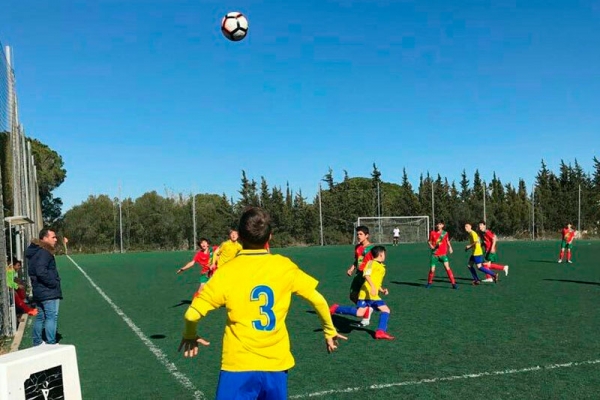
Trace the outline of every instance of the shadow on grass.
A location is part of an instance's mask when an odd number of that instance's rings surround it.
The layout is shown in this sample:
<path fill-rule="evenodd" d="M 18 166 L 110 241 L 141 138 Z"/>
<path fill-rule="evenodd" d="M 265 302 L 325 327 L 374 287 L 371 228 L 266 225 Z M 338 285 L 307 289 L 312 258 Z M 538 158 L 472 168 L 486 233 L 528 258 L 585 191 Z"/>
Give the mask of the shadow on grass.
<path fill-rule="evenodd" d="M 180 303 L 174 305 L 169 308 L 174 308 L 179 307 L 184 305 L 188 305 L 191 304 L 191 300 L 180 300 Z"/>
<path fill-rule="evenodd" d="M 166 337 L 166 335 L 162 334 L 154 334 L 150 336 L 149 337 L 149 338 L 154 339 L 165 339 Z"/>
<path fill-rule="evenodd" d="M 359 320 L 355 319 L 350 319 L 340 315 L 332 315 L 332 320 L 337 331 L 344 335 L 351 333 L 353 331 L 360 331 L 367 332 L 370 336 L 374 337 L 375 331 L 370 329 L 368 329 L 359 325 Z M 316 314 L 316 312 L 311 310 L 307 310 L 306 312 L 312 314 Z M 321 332 L 324 330 L 319 328 L 314 330 L 313 332 Z"/>
<path fill-rule="evenodd" d="M 526 261 L 529 261 L 527 262 L 541 263 L 558 264 L 556 261 L 547 260 L 543 260 L 531 259 Z"/>
<path fill-rule="evenodd" d="M 390 283 L 397 285 L 401 285 L 417 287 L 423 287 L 424 285 L 420 283 L 412 282 L 390 281 L 392 282 Z"/>
<path fill-rule="evenodd" d="M 438 278 L 434 278 L 433 281 L 434 282 L 449 283 L 449 281 L 448 279 Z M 470 281 L 474 280 L 472 278 L 456 277 L 455 276 L 455 280 L 458 281 Z M 422 281 L 427 281 L 427 279 L 419 279 Z"/>
<path fill-rule="evenodd" d="M 561 282 L 574 283 L 591 285 L 595 285 L 600 286 L 600 282 L 596 282 L 582 281 L 575 280 L 557 279 L 542 279 L 545 281 Z"/>

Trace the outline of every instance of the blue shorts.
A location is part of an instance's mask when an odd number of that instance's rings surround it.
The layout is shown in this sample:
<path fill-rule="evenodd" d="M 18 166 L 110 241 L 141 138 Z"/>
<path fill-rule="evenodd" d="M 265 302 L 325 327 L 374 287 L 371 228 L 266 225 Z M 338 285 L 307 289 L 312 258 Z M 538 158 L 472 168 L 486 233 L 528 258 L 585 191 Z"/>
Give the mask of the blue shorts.
<path fill-rule="evenodd" d="M 216 396 L 217 400 L 251 399 L 268 400 L 287 399 L 287 371 L 277 372 L 251 371 L 235 372 L 221 370 L 220 373 Z"/>
<path fill-rule="evenodd" d="M 476 255 L 472 255 L 470 258 L 469 263 L 477 264 L 481 264 L 484 262 L 484 258 L 483 255 L 479 255 L 475 256 Z"/>
<path fill-rule="evenodd" d="M 384 306 L 387 304 L 382 300 L 358 300 L 357 305 L 358 308 L 368 307 L 372 307 L 373 309 L 378 310 L 380 306 Z"/>

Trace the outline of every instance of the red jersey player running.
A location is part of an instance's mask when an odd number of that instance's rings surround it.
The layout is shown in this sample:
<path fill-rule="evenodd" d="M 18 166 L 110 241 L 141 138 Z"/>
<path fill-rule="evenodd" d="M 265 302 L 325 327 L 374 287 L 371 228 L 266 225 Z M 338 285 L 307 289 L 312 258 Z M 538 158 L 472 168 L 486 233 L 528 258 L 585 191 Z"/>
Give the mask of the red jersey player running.
<path fill-rule="evenodd" d="M 563 228 L 561 232 L 562 236 L 561 250 L 559 256 L 558 263 L 561 263 L 563 259 L 565 252 L 565 248 L 567 255 L 567 262 L 572 264 L 571 257 L 571 252 L 573 244 L 574 239 L 577 231 L 573 229 L 571 223 L 568 223 L 565 228 Z"/>
<path fill-rule="evenodd" d="M 369 227 L 360 225 L 356 229 L 356 238 L 358 243 L 355 247 L 354 251 L 355 261 L 347 270 L 347 275 L 350 276 L 355 273 L 350 289 L 350 299 L 355 305 L 358 301 L 360 291 L 365 281 L 363 273 L 365 267 L 369 261 L 373 259 L 371 251 L 374 245 L 370 243 L 369 236 Z M 368 326 L 370 323 L 370 317 L 373 310 L 372 307 L 368 307 L 360 323 L 361 326 Z"/>
<path fill-rule="evenodd" d="M 486 222 L 482 220 L 479 223 L 480 238 L 484 245 L 485 256 L 484 256 L 485 260 L 483 264 L 487 268 L 491 270 L 500 270 L 504 271 L 505 275 L 508 275 L 509 266 L 497 264 L 497 236 L 490 230 L 486 226 Z M 493 279 L 491 275 L 486 275 L 486 279 L 482 282 L 493 282 Z"/>
<path fill-rule="evenodd" d="M 452 254 L 453 250 L 449 240 L 449 235 L 444 229 L 444 222 L 440 220 L 436 224 L 436 229 L 430 232 L 428 244 L 432 252 L 430 262 L 430 269 L 428 277 L 428 282 L 425 287 L 430 288 L 432 284 L 435 273 L 435 270 L 437 262 L 442 263 L 446 270 L 449 279 L 454 289 L 458 289 L 454 276 L 449 264 L 448 254 Z"/>
<path fill-rule="evenodd" d="M 197 243 L 200 249 L 195 255 L 194 258 L 185 265 L 177 270 L 177 275 L 188 269 L 192 268 L 197 262 L 200 267 L 200 284 L 198 289 L 194 295 L 194 298 L 198 297 L 206 283 L 207 283 L 216 267 L 214 263 L 214 256 L 219 246 L 210 246 L 209 240 L 205 238 L 201 238 Z"/>

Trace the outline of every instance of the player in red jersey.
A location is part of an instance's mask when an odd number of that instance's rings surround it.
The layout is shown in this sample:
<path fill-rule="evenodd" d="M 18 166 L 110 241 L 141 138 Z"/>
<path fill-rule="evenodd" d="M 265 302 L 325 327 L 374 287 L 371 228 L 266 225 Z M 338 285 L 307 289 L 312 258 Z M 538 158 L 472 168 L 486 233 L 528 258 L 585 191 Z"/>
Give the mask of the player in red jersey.
<path fill-rule="evenodd" d="M 207 283 L 216 267 L 214 256 L 219 246 L 210 246 L 209 240 L 205 238 L 201 238 L 197 243 L 200 249 L 194 256 L 192 260 L 182 267 L 177 270 L 177 275 L 192 267 L 197 263 L 200 267 L 200 284 L 198 289 L 194 295 L 194 299 L 199 295 L 206 283 Z"/>
<path fill-rule="evenodd" d="M 350 300 L 356 304 L 358 300 L 359 293 L 365 281 L 363 274 L 364 268 L 369 261 L 373 259 L 372 255 L 370 251 L 374 245 L 370 243 L 369 236 L 369 229 L 365 226 L 358 226 L 356 229 L 356 236 L 358 244 L 355 246 L 354 253 L 354 263 L 347 269 L 347 275 L 351 276 L 355 273 L 350 289 Z M 365 313 L 360 323 L 362 327 L 370 325 L 370 317 L 373 309 L 369 307 Z"/>
<path fill-rule="evenodd" d="M 562 262 L 566 248 L 567 260 L 568 263 L 572 263 L 571 257 L 572 253 L 573 242 L 575 238 L 576 232 L 572 227 L 572 223 L 568 223 L 561 231 L 562 237 L 561 249 L 559 255 L 558 263 Z"/>
<path fill-rule="evenodd" d="M 436 264 L 439 262 L 444 266 L 449 279 L 454 289 L 458 289 L 454 276 L 449 264 L 448 254 L 452 254 L 453 250 L 450 242 L 448 233 L 444 229 L 444 222 L 440 220 L 436 223 L 436 229 L 430 232 L 428 244 L 432 252 L 430 260 L 430 270 L 428 276 L 428 282 L 425 287 L 430 288 L 432 284 L 435 273 Z"/>
<path fill-rule="evenodd" d="M 508 275 L 509 266 L 505 265 L 497 264 L 497 236 L 491 230 L 487 229 L 486 222 L 482 220 L 479 223 L 479 233 L 482 243 L 483 241 L 485 254 L 484 258 L 485 260 L 483 264 L 487 268 L 491 270 L 500 270 L 504 271 L 505 275 Z M 486 275 L 484 282 L 493 282 L 492 276 Z"/>

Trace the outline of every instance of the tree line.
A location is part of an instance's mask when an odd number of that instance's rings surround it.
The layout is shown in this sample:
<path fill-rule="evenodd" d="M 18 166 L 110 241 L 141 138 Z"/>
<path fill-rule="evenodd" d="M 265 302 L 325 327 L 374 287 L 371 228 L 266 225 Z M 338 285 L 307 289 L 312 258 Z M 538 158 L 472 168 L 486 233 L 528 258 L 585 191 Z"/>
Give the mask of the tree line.
<path fill-rule="evenodd" d="M 103 252 L 119 250 L 122 236 L 125 251 L 194 249 L 194 208 L 197 237 L 206 237 L 217 244 L 226 238 L 228 229 L 233 227 L 246 206 L 261 206 L 271 214 L 274 226 L 273 247 L 312 245 L 320 244 L 320 210 L 322 210 L 324 244 L 351 244 L 357 217 L 374 216 L 411 216 L 432 214 L 432 190 L 436 219 L 443 219 L 450 234 L 457 239 L 465 237 L 461 226 L 467 221 L 480 221 L 484 215 L 484 204 L 488 226 L 499 235 L 517 238 L 532 238 L 532 229 L 536 238 L 556 237 L 567 221 L 577 225 L 581 203 L 581 230 L 588 236 L 598 236 L 600 222 L 600 161 L 594 157 L 593 171 L 587 173 L 576 160 L 573 164 L 561 162 L 557 172 L 550 170 L 543 160 L 532 191 L 521 178 L 516 185 L 504 182 L 495 174 L 490 182 L 484 182 L 477 170 L 471 178 L 463 171 L 458 183 L 440 175 L 421 174 L 417 188 L 413 188 L 405 170 L 399 183 L 382 181 L 381 172 L 374 163 L 369 177 L 349 177 L 345 170 L 341 181 L 336 181 L 331 169 L 324 175 L 322 190 L 309 200 L 300 190 L 294 191 L 287 184 L 285 188 L 269 185 L 264 176 L 257 182 L 242 171 L 239 196 L 235 201 L 224 194 L 162 195 L 153 190 L 137 198 L 115 199 L 105 195 L 91 196 L 81 204 L 67 211 L 55 224 L 59 233 L 69 238 L 70 249 L 83 252 Z"/>
<path fill-rule="evenodd" d="M 582 223 L 577 228 L 588 237 L 597 237 L 600 233 L 600 161 L 594 156 L 591 171 L 585 171 L 578 162 L 568 163 L 561 161 L 554 171 L 542 159 L 533 190 L 521 179 L 516 183 L 503 183 L 495 173 L 490 182 L 484 182 L 477 169 L 471 177 L 464 170 L 458 181 L 427 173 L 419 177 L 417 188 L 412 186 L 405 170 L 398 183 L 382 181 L 382 173 L 375 164 L 368 177 L 350 177 L 345 170 L 341 180 L 336 180 L 331 169 L 323 176 L 322 190 L 310 199 L 299 190 L 269 185 L 264 176 L 257 182 L 242 171 L 237 200 L 216 194 L 197 194 L 192 198 L 183 194 L 160 194 L 153 190 L 137 198 L 115 199 L 105 195 L 92 196 L 63 214 L 61 198 L 54 197 L 53 191 L 63 183 L 67 174 L 61 156 L 47 145 L 27 137 L 31 143 L 37 171 L 44 223 L 70 239 L 71 249 L 84 252 L 107 252 L 119 250 L 122 238 L 124 250 L 166 250 L 194 248 L 194 224 L 197 237 L 206 237 L 216 243 L 224 239 L 229 228 L 233 227 L 246 206 L 261 206 L 269 211 L 273 219 L 275 233 L 272 242 L 273 247 L 311 245 L 317 245 L 321 243 L 320 215 L 323 221 L 323 240 L 325 244 L 351 244 L 355 221 L 358 217 L 432 215 L 432 190 L 436 219 L 443 219 L 451 236 L 462 239 L 464 221 L 478 221 L 485 216 L 489 227 L 501 236 L 519 238 L 554 238 L 565 222 Z M 8 133 L 2 132 L 0 136 L 0 162 L 5 216 L 12 216 L 12 167 Z M 192 218 L 194 208 L 196 219 Z"/>

